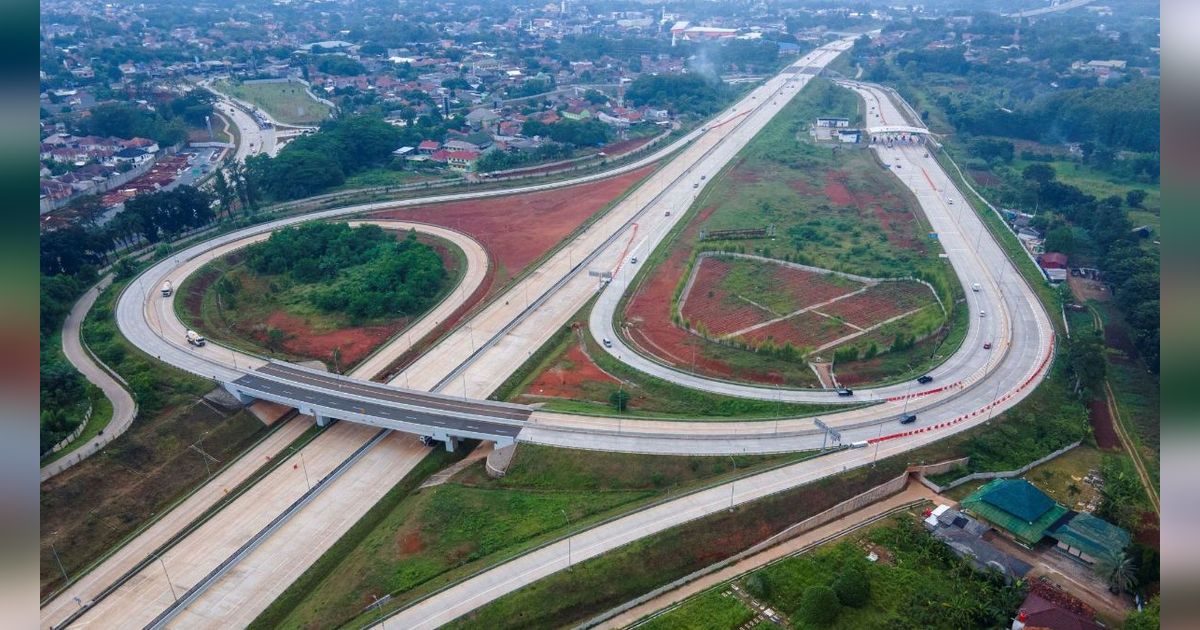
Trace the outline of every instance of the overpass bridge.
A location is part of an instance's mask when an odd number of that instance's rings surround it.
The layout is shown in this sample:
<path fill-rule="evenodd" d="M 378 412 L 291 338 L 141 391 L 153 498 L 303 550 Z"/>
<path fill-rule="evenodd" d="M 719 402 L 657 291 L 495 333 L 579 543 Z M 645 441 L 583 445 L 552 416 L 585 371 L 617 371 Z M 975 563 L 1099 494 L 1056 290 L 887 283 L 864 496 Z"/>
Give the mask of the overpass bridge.
<path fill-rule="evenodd" d="M 448 450 L 454 450 L 459 440 L 464 438 L 495 441 L 499 448 L 513 443 L 534 409 L 528 406 L 483 400 L 471 400 L 439 394 L 401 389 L 372 382 L 349 378 L 297 365 L 272 361 L 223 384 L 224 388 L 245 404 L 258 400 L 265 400 L 297 408 L 301 413 L 313 416 L 319 426 L 324 426 L 333 418 L 429 437 L 444 442 Z"/>

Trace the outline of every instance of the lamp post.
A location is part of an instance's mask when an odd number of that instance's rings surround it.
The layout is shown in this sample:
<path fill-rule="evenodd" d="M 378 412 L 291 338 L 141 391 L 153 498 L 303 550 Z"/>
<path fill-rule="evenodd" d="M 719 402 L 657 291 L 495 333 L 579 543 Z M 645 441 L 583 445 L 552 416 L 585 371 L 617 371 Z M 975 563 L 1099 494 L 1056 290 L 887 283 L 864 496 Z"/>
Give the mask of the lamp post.
<path fill-rule="evenodd" d="M 567 529 L 568 556 L 567 561 L 568 567 L 567 565 L 568 570 L 573 570 L 572 561 L 572 545 L 570 529 L 570 523 L 569 518 L 564 508 L 560 508 L 560 512 L 563 514 Z"/>
<path fill-rule="evenodd" d="M 170 578 L 165 565 L 164 556 L 159 556 L 160 565 L 162 568 L 172 595 L 174 601 L 178 602 L 178 597 L 176 593 L 172 582 Z"/>

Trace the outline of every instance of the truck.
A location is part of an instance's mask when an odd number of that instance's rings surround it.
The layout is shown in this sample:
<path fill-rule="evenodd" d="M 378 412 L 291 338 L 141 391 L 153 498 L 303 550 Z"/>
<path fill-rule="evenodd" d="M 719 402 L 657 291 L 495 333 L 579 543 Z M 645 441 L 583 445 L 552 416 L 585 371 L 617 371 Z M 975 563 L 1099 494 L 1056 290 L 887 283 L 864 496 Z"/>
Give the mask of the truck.
<path fill-rule="evenodd" d="M 856 441 L 851 443 L 849 448 L 855 449 L 860 448 L 864 448 L 868 446 L 868 442 L 865 440 L 861 441 Z"/>
<path fill-rule="evenodd" d="M 162 297 L 169 297 L 172 295 L 173 289 L 172 283 L 169 281 L 165 281 L 161 288 L 161 293 Z"/>
<path fill-rule="evenodd" d="M 198 347 L 202 347 L 206 345 L 206 341 L 204 337 L 195 331 L 189 329 L 186 333 L 186 341 L 191 345 Z"/>

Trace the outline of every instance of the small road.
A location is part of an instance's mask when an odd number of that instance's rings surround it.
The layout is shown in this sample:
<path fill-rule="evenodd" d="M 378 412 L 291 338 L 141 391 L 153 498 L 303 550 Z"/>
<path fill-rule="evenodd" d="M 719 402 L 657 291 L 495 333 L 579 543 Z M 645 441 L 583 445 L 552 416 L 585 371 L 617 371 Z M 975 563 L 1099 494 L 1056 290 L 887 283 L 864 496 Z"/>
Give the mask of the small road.
<path fill-rule="evenodd" d="M 1091 3 L 1094 0 L 1069 0 L 1036 9 L 1026 10 L 1008 14 L 1004 14 L 1004 17 L 1014 17 L 1019 18 L 1032 17 L 1074 9 Z"/>
<path fill-rule="evenodd" d="M 101 389 L 113 408 L 112 417 L 100 434 L 75 447 L 73 452 L 41 468 L 39 481 L 43 482 L 98 451 L 101 447 L 122 434 L 130 427 L 137 413 L 137 405 L 129 391 L 103 367 L 92 356 L 84 346 L 81 337 L 81 327 L 86 315 L 104 289 L 112 283 L 113 277 L 110 273 L 76 302 L 64 322 L 62 332 L 62 350 L 68 361 L 90 382 Z"/>

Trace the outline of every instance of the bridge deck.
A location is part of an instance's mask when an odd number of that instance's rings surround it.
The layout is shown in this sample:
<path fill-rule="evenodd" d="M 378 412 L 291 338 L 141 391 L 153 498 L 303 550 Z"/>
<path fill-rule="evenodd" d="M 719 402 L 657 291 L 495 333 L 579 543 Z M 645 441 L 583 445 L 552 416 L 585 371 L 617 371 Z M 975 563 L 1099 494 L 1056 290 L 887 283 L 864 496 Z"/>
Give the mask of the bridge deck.
<path fill-rule="evenodd" d="M 498 419 L 518 421 L 527 421 L 533 409 L 526 406 L 477 400 L 465 400 L 424 392 L 400 389 L 377 383 L 350 379 L 331 374 L 318 372 L 284 364 L 269 363 L 256 370 L 261 374 L 292 382 L 354 395 L 373 398 L 385 401 L 422 407 L 431 411 L 488 416 Z"/>
<path fill-rule="evenodd" d="M 482 410 L 456 413 L 452 410 L 414 409 L 394 406 L 385 401 L 376 402 L 355 397 L 341 395 L 337 392 L 309 387 L 302 384 L 282 381 L 252 373 L 245 375 L 233 383 L 239 388 L 284 402 L 299 405 L 315 405 L 332 411 L 331 416 L 356 421 L 357 416 L 412 425 L 419 425 L 448 431 L 454 434 L 467 436 L 481 434 L 514 438 L 522 428 L 518 425 L 488 421 L 471 417 L 463 417 L 460 413 L 484 414 Z M 422 404 L 413 399 L 406 404 Z"/>

